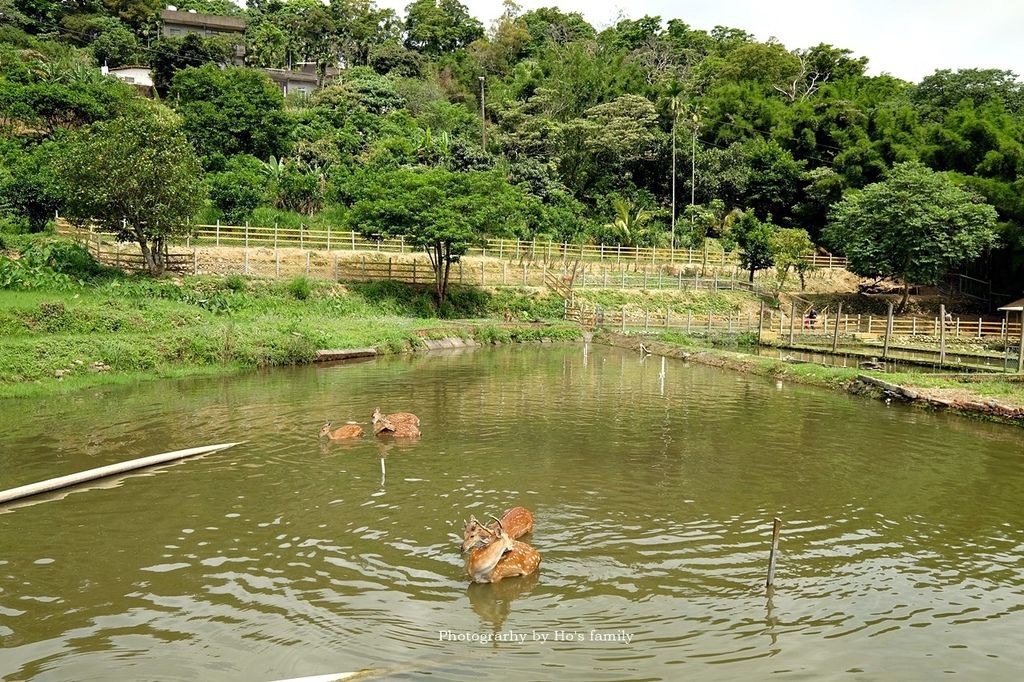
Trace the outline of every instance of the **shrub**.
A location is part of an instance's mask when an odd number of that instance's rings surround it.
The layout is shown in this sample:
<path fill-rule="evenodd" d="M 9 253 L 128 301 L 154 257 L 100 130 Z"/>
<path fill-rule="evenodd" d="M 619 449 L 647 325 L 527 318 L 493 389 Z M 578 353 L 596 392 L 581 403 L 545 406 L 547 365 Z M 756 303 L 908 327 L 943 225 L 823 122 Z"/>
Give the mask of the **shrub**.
<path fill-rule="evenodd" d="M 224 287 L 229 290 L 238 293 L 246 290 L 246 282 L 243 276 L 236 273 L 233 273 L 226 276 L 223 282 Z"/>
<path fill-rule="evenodd" d="M 311 295 L 313 287 L 312 283 L 308 278 L 300 276 L 293 279 L 288 283 L 287 288 L 288 292 L 298 300 L 307 300 Z"/>

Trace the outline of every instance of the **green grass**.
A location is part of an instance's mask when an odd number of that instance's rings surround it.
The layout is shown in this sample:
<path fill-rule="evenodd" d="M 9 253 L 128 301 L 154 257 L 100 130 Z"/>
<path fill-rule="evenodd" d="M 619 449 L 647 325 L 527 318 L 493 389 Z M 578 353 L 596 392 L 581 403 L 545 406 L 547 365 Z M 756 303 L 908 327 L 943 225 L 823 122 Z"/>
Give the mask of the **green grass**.
<path fill-rule="evenodd" d="M 180 281 L 139 277 L 105 277 L 61 291 L 0 289 L 0 397 L 62 393 L 78 387 L 198 373 L 313 362 L 317 349 L 373 346 L 383 353 L 403 352 L 422 346 L 419 331 L 430 330 L 430 335 L 474 337 L 482 342 L 498 342 L 577 338 L 579 329 L 565 324 L 508 329 L 504 322 L 504 311 L 511 310 L 517 319 L 554 319 L 562 313 L 561 300 L 516 290 L 492 292 L 472 287 L 454 287 L 443 312 L 457 321 L 438 318 L 431 289 L 390 282 L 343 285 L 301 278 L 280 282 L 234 277 L 187 277 Z M 467 325 L 466 318 L 485 321 Z"/>

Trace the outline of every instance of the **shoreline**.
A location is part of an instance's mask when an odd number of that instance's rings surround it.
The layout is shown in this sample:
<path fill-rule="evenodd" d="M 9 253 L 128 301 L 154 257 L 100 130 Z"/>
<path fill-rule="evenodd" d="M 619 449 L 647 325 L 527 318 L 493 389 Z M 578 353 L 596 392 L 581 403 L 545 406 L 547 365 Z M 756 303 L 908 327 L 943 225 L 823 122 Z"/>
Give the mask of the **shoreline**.
<path fill-rule="evenodd" d="M 688 347 L 654 339 L 601 331 L 593 336 L 596 343 L 639 351 L 641 343 L 653 354 L 751 374 L 788 380 L 886 401 L 897 400 L 923 409 L 940 410 L 971 418 L 1024 427 L 1024 400 L 998 400 L 966 388 L 938 388 L 918 385 L 905 379 L 906 374 L 887 375 L 902 380 L 894 383 L 881 378 L 885 373 L 870 374 L 862 369 L 830 367 L 808 363 L 796 364 L 746 353 L 701 347 Z"/>

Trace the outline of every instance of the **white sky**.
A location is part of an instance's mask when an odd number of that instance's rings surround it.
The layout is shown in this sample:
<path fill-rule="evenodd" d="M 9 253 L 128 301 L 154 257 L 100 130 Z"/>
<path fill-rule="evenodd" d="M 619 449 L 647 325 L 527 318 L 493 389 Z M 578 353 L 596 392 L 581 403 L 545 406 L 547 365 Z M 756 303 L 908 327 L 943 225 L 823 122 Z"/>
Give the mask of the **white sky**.
<path fill-rule="evenodd" d="M 853 50 L 856 56 L 869 57 L 869 74 L 887 73 L 915 82 L 939 68 L 1000 68 L 1024 75 L 1024 46 L 1019 42 L 1024 29 L 1024 0 L 632 0 L 518 0 L 523 10 L 554 5 L 567 12 L 578 11 L 598 30 L 613 23 L 620 13 L 635 19 L 647 14 L 681 19 L 693 27 L 708 30 L 718 24 L 746 30 L 762 41 L 774 35 L 789 49 L 812 46 L 822 42 Z M 502 12 L 502 0 L 460 0 L 488 27 Z M 410 0 L 377 0 L 377 4 L 403 13 Z"/>

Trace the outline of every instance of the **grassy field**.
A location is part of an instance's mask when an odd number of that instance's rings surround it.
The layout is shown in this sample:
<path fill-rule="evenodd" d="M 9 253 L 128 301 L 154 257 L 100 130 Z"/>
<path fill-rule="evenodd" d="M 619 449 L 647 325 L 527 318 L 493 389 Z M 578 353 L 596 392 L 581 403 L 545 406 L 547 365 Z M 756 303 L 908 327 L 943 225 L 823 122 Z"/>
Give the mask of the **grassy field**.
<path fill-rule="evenodd" d="M 114 276 L 84 284 L 72 283 L 59 289 L 0 290 L 0 398 L 70 391 L 88 385 L 247 368 L 312 362 L 318 349 L 374 346 L 383 353 L 408 351 L 421 346 L 423 336 L 455 335 L 493 342 L 579 337 L 579 329 L 556 321 L 562 311 L 562 299 L 514 290 L 487 292 L 470 287 L 455 289 L 445 312 L 459 321 L 438 319 L 428 289 L 384 282 L 344 285 L 298 278 L 287 282 L 248 280 L 238 276 L 155 280 Z M 506 310 L 516 310 L 517 320 L 507 325 L 502 318 Z M 549 325 L 525 324 L 530 320 L 549 320 Z"/>

